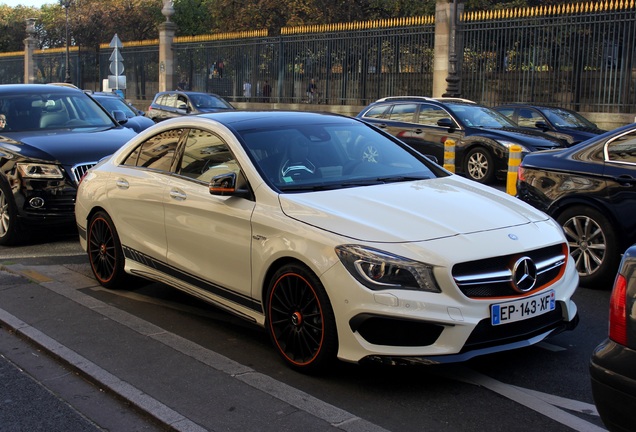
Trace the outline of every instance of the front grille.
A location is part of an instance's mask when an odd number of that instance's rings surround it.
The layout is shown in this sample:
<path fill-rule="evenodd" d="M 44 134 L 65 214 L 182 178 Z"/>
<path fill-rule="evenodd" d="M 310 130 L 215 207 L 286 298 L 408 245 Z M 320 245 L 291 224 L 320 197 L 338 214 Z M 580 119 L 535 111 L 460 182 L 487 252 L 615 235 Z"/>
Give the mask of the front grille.
<path fill-rule="evenodd" d="M 90 163 L 86 163 L 75 165 L 72 169 L 73 179 L 76 185 L 80 183 L 79 182 L 89 169 L 93 167 L 96 163 L 97 162 L 94 162 Z"/>
<path fill-rule="evenodd" d="M 462 350 L 464 352 L 526 340 L 544 333 L 550 330 L 559 328 L 561 330 L 568 328 L 568 323 L 564 321 L 562 312 L 561 303 L 556 302 L 555 306 L 555 310 L 545 314 L 524 320 L 502 325 L 492 326 L 490 318 L 482 319 L 472 332 Z"/>
<path fill-rule="evenodd" d="M 518 297 L 521 293 L 514 288 L 513 281 L 513 268 L 518 259 L 524 256 L 530 257 L 537 267 L 537 278 L 533 289 L 523 294 L 529 294 L 544 288 L 550 285 L 560 278 L 564 271 L 567 260 L 568 252 L 566 243 L 552 246 L 518 254 L 495 257 L 487 259 L 461 263 L 454 266 L 452 270 L 452 274 L 456 284 L 463 294 L 470 298 L 509 297 Z"/>

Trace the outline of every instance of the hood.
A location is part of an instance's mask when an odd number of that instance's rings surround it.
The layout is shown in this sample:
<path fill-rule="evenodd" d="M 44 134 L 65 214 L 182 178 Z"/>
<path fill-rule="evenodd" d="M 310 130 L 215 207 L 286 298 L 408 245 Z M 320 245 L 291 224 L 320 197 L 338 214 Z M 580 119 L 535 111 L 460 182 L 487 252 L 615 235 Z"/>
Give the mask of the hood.
<path fill-rule="evenodd" d="M 279 195 L 283 212 L 289 217 L 327 231 L 361 241 L 374 242 L 409 242 L 424 241 L 465 234 L 488 231 L 545 220 L 549 217 L 516 198 L 493 189 L 456 176 L 445 178 L 307 193 Z"/>
<path fill-rule="evenodd" d="M 6 133 L 4 136 L 15 141 L 7 141 L 10 150 L 26 158 L 50 161 L 57 161 L 63 165 L 70 166 L 81 163 L 98 161 L 105 156 L 113 153 L 136 134 L 132 129 L 121 127 L 108 129 L 101 128 L 88 130 L 84 128 L 67 130 Z M 0 143 L 4 137 L 0 136 Z"/>
<path fill-rule="evenodd" d="M 489 128 L 477 128 L 482 131 L 482 134 L 497 139 L 509 140 L 531 148 L 528 150 L 542 149 L 558 147 L 564 147 L 563 141 L 538 131 L 528 129 L 506 128 L 501 129 Z"/>

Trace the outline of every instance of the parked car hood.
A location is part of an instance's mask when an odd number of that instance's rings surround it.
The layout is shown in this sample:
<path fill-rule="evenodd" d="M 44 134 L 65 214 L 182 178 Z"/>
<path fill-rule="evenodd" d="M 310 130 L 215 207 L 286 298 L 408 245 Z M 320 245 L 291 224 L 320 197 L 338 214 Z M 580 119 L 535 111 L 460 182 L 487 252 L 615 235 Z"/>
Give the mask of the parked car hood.
<path fill-rule="evenodd" d="M 87 162 L 94 162 L 109 154 L 113 153 L 136 134 L 132 129 L 120 127 L 105 130 L 105 128 L 79 128 L 68 130 L 38 131 L 7 133 L 0 135 L 0 146 L 23 157 L 51 161 L 57 161 L 65 165 L 72 165 Z"/>
<path fill-rule="evenodd" d="M 505 128 L 501 129 L 491 128 L 474 128 L 483 131 L 478 135 L 484 135 L 496 139 L 502 139 L 509 140 L 538 148 L 555 147 L 564 147 L 563 141 L 559 140 L 541 132 L 527 129 Z"/>
<path fill-rule="evenodd" d="M 291 218 L 346 237 L 368 242 L 406 242 L 423 241 L 492 230 L 547 220 L 548 216 L 513 197 L 493 189 L 456 176 L 443 178 L 309 193 L 280 195 L 280 201 L 283 212 Z"/>

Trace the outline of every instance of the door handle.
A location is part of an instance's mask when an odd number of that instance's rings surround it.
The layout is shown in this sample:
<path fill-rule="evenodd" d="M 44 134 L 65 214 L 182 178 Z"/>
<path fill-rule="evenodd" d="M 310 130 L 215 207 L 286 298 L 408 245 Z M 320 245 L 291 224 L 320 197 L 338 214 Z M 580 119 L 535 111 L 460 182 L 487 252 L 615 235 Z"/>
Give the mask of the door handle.
<path fill-rule="evenodd" d="M 127 180 L 119 178 L 116 182 L 116 184 L 117 188 L 122 189 L 127 189 L 129 188 L 129 184 Z"/>
<path fill-rule="evenodd" d="M 170 197 L 178 201 L 184 201 L 187 197 L 187 196 L 184 192 L 174 189 L 172 189 L 169 194 L 170 194 Z"/>

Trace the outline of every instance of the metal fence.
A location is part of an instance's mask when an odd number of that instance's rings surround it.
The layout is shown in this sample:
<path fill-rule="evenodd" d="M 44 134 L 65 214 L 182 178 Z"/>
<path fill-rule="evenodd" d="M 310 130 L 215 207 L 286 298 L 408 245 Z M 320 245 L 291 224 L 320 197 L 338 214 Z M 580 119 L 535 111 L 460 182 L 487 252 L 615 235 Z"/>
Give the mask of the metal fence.
<path fill-rule="evenodd" d="M 317 26 L 284 28 L 275 37 L 264 31 L 174 38 L 176 81 L 193 90 L 219 93 L 232 101 L 263 101 L 287 103 L 315 102 L 336 105 L 364 105 L 371 100 L 390 95 L 431 95 L 433 86 L 434 32 L 434 17 L 414 17 L 400 19 Z M 587 112 L 636 113 L 636 65 L 634 61 L 636 33 L 636 6 L 634 0 L 620 0 L 461 14 L 458 26 L 459 53 L 462 96 L 488 105 L 524 101 L 561 106 Z M 159 63 L 158 40 L 124 43 L 123 55 L 127 84 L 126 97 L 136 100 L 150 100 L 158 90 Z M 98 89 L 109 74 L 108 66 L 112 49 L 105 43 L 98 53 L 72 51 L 71 57 L 71 77 L 83 88 Z M 64 74 L 64 50 L 49 50 L 36 53 L 37 82 L 62 81 Z M 23 70 L 18 75 L 20 56 L 0 56 L 0 82 L 22 82 Z M 318 92 L 314 100 L 308 98 L 307 87 L 311 79 L 315 80 Z M 250 83 L 249 97 L 244 92 L 244 83 Z"/>
<path fill-rule="evenodd" d="M 217 93 L 231 101 L 296 103 L 309 102 L 341 105 L 358 104 L 395 92 L 409 92 L 413 94 L 429 94 L 432 87 L 432 73 L 434 38 L 433 17 L 415 17 L 399 21 L 375 21 L 355 24 L 289 28 L 283 29 L 280 36 L 268 36 L 267 31 L 262 31 L 194 37 L 177 37 L 173 46 L 175 57 L 175 73 L 177 82 L 191 90 Z M 151 99 L 158 88 L 158 40 L 152 44 L 126 44 L 122 51 L 127 79 L 127 96 L 136 99 Z M 100 55 L 102 76 L 107 75 L 108 58 L 111 50 L 105 49 Z M 314 99 L 309 101 L 307 88 L 312 78 L 318 88 Z M 246 82 L 250 87 L 249 95 L 244 91 Z M 272 92 L 265 91 L 267 85 Z"/>
<path fill-rule="evenodd" d="M 462 92 L 465 97 L 490 105 L 509 102 L 529 102 L 560 106 L 586 112 L 636 112 L 636 65 L 633 58 L 636 53 L 636 9 L 633 1 L 599 1 L 579 4 L 479 13 L 464 14 L 460 25 L 464 43 L 462 75 Z"/>

